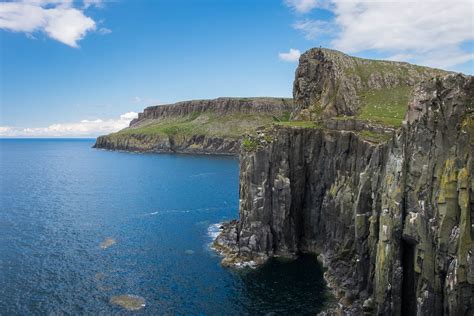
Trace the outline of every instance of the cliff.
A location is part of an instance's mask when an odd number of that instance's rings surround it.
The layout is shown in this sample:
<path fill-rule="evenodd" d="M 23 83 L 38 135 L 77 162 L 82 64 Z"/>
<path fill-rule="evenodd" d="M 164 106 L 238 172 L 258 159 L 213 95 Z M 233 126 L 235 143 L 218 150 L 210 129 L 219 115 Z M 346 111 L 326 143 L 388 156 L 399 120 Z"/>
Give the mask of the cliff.
<path fill-rule="evenodd" d="M 474 247 L 473 243 L 474 197 L 473 157 L 474 131 L 474 78 L 458 74 L 448 74 L 435 70 L 423 70 L 421 75 L 403 83 L 411 89 L 399 124 L 388 124 L 383 120 L 361 119 L 359 115 L 365 105 L 348 94 L 321 89 L 321 76 L 338 76 L 326 71 L 320 57 L 327 50 L 313 50 L 301 56 L 300 63 L 314 66 L 310 72 L 307 65 L 299 66 L 296 74 L 294 97 L 296 108 L 292 117 L 297 118 L 317 100 L 320 110 L 315 117 L 310 117 L 315 123 L 296 122 L 263 130 L 243 141 L 240 163 L 240 220 L 226 224 L 213 246 L 224 255 L 223 265 L 259 265 L 272 256 L 294 257 L 300 253 L 317 253 L 327 268 L 326 278 L 339 300 L 340 310 L 331 312 L 355 315 L 472 315 L 474 308 Z M 390 108 L 393 94 L 388 93 L 383 107 Z M 381 72 L 377 78 L 394 78 L 390 73 Z M 425 71 L 437 76 L 428 80 Z M 393 79 L 383 79 L 382 88 Z M 332 116 L 350 114 L 350 118 Z M 330 104 L 323 100 L 335 100 Z M 377 76 L 369 75 L 368 80 Z"/>
<path fill-rule="evenodd" d="M 113 150 L 118 150 L 148 152 L 171 152 L 221 154 L 238 154 L 242 135 L 254 131 L 257 127 L 270 124 L 275 121 L 288 120 L 289 114 L 293 108 L 292 99 L 276 98 L 220 98 L 212 100 L 198 100 L 181 102 L 173 104 L 148 107 L 136 119 L 131 122 L 129 127 L 116 133 L 98 137 L 94 147 Z"/>
<path fill-rule="evenodd" d="M 399 62 L 366 59 L 349 56 L 335 50 L 314 48 L 307 51 L 300 58 L 293 89 L 293 95 L 296 107 L 293 117 L 300 120 L 311 120 L 336 116 L 355 116 L 368 120 L 377 121 L 392 125 L 400 125 L 405 113 L 408 100 L 414 85 L 433 76 L 446 74 L 446 71 Z"/>

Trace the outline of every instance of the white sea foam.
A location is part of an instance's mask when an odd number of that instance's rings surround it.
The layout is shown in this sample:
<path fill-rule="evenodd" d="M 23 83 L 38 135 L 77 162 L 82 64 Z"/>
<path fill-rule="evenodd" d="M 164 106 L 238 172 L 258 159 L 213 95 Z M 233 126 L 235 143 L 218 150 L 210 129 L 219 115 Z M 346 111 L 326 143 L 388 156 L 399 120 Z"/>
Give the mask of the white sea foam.
<path fill-rule="evenodd" d="M 222 229 L 221 230 L 222 224 L 223 223 L 217 223 L 210 225 L 208 228 L 208 236 L 213 240 L 215 240 L 220 233 L 221 233 Z"/>
<path fill-rule="evenodd" d="M 200 173 L 188 176 L 191 178 L 201 177 L 205 177 L 216 174 L 213 172 L 209 172 L 211 173 Z"/>
<path fill-rule="evenodd" d="M 195 212 L 210 211 L 221 210 L 224 208 L 222 207 L 209 207 L 207 208 L 200 208 L 183 210 L 167 209 L 169 210 L 153 211 L 155 212 L 146 213 L 140 216 L 150 216 L 167 214 L 172 213 L 186 213 Z"/>

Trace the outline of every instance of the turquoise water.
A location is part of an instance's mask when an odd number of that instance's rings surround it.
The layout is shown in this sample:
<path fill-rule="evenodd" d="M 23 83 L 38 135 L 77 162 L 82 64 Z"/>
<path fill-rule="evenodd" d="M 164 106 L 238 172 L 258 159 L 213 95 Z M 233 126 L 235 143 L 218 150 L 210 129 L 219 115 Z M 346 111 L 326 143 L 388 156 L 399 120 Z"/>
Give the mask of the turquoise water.
<path fill-rule="evenodd" d="M 284 313 L 297 314 L 314 313 L 322 309 L 325 290 L 321 269 L 313 257 L 303 257 L 293 262 L 272 261 L 261 269 L 237 271 L 221 267 L 219 258 L 209 247 L 217 223 L 238 217 L 238 159 L 230 157 L 154 154 L 137 154 L 92 150 L 93 140 L 3 140 L 0 144 L 0 315 L 63 314 L 102 314 L 131 313 L 110 302 L 112 296 L 130 294 L 145 298 L 146 306 L 134 314 L 199 314 L 203 315 Z"/>

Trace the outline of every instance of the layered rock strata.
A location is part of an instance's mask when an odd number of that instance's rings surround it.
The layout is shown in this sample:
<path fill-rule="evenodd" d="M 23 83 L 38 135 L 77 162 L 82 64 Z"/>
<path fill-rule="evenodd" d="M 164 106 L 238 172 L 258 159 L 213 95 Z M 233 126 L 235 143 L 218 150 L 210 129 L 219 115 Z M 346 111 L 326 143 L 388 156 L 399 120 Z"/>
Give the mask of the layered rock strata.
<path fill-rule="evenodd" d="M 460 75 L 449 75 L 428 80 L 417 86 L 410 102 L 404 127 L 392 132 L 390 140 L 380 143 L 369 142 L 353 130 L 279 127 L 270 132 L 272 142 L 266 134 L 264 144 L 251 151 L 242 151 L 240 163 L 240 220 L 226 226 L 222 234 L 215 241 L 216 248 L 224 254 L 224 263 L 230 265 L 246 262 L 261 263 L 271 256 L 294 256 L 300 253 L 319 253 L 327 268 L 326 277 L 340 301 L 346 314 L 390 315 L 471 315 L 474 311 L 474 247 L 473 243 L 474 197 L 473 158 L 474 128 L 474 81 L 472 77 Z"/>
<path fill-rule="evenodd" d="M 219 98 L 212 100 L 198 100 L 181 102 L 174 104 L 148 107 L 136 119 L 132 120 L 129 127 L 117 133 L 98 137 L 94 147 L 103 149 L 142 152 L 161 152 L 211 154 L 238 154 L 240 147 L 241 137 L 244 133 L 252 131 L 258 126 L 268 124 L 282 116 L 288 115 L 293 109 L 292 99 L 278 98 Z"/>
<path fill-rule="evenodd" d="M 292 111 L 292 100 L 284 98 L 257 97 L 253 98 L 230 98 L 223 97 L 215 99 L 197 100 L 186 101 L 170 104 L 147 107 L 142 113 L 139 113 L 138 118 L 131 121 L 130 125 L 131 127 L 143 125 L 149 120 L 156 120 L 168 118 L 184 117 L 194 113 L 212 113 L 221 116 L 225 116 L 233 114 L 269 114 L 279 115 L 286 111 Z"/>

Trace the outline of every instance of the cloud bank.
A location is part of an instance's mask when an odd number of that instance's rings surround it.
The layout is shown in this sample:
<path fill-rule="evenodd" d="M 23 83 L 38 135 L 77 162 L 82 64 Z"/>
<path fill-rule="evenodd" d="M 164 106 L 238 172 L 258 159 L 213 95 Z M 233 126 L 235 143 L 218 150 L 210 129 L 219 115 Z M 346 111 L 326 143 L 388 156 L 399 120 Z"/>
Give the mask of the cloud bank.
<path fill-rule="evenodd" d="M 74 48 L 78 47 L 78 41 L 82 40 L 88 33 L 97 29 L 96 22 L 91 18 L 85 15 L 84 10 L 93 5 L 100 6 L 103 1 L 95 0 L 85 0 L 82 8 L 75 8 L 73 0 L 22 0 L 14 2 L 4 2 L 0 3 L 0 29 L 16 32 L 23 32 L 31 35 L 38 31 L 44 33 L 49 37 Z M 99 30 L 101 34 L 111 33 L 109 29 L 104 28 Z"/>
<path fill-rule="evenodd" d="M 285 53 L 279 53 L 279 59 L 288 62 L 296 62 L 298 61 L 301 54 L 301 52 L 297 49 L 290 48 L 289 52 Z"/>
<path fill-rule="evenodd" d="M 448 1 L 438 0 L 410 1 L 406 0 L 396 1 L 381 0 L 377 1 L 357 0 L 285 0 L 286 5 L 301 14 L 307 13 L 315 9 L 329 10 L 335 17 L 329 20 L 303 19 L 296 22 L 293 27 L 302 32 L 307 39 L 314 40 L 324 35 L 331 38 L 330 47 L 349 53 L 356 53 L 366 51 L 373 51 L 381 53 L 389 59 L 414 62 L 433 67 L 448 68 L 474 60 L 474 53 L 465 48 L 465 44 L 474 41 L 474 2 L 470 0 L 456 0 Z"/>
<path fill-rule="evenodd" d="M 112 119 L 104 120 L 100 119 L 92 120 L 81 120 L 80 122 L 60 123 L 50 125 L 46 127 L 30 128 L 25 128 L 5 126 L 0 126 L 0 137 L 93 137 L 118 131 L 128 126 L 131 120 L 139 116 L 137 112 L 128 112 L 123 114 L 117 119 Z"/>

